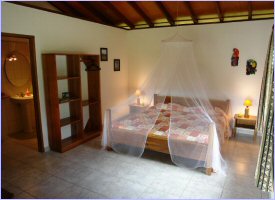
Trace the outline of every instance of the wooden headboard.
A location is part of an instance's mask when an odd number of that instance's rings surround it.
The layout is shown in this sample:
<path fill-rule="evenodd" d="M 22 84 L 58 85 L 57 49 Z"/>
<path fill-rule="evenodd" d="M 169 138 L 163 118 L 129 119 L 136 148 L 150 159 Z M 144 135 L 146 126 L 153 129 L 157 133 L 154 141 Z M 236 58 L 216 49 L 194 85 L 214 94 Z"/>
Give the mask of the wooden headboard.
<path fill-rule="evenodd" d="M 173 103 L 176 103 L 184 106 L 189 105 L 189 106 L 195 103 L 193 101 L 191 98 L 181 97 L 161 96 L 157 94 L 154 94 L 154 105 L 158 104 L 156 103 L 160 103 L 165 102 L 163 103 L 167 104 L 171 102 L 171 99 L 173 99 Z M 230 113 L 230 100 L 225 100 L 209 99 L 210 102 L 213 107 L 213 108 L 217 107 L 221 109 L 227 114 L 229 115 Z"/>

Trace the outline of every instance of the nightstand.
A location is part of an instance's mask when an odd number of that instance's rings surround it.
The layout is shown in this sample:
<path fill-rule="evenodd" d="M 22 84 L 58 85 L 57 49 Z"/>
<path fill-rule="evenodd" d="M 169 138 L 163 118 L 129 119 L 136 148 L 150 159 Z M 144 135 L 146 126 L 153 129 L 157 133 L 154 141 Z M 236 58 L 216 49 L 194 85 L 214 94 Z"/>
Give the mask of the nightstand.
<path fill-rule="evenodd" d="M 145 110 L 145 106 L 136 104 L 131 104 L 130 106 L 129 104 L 130 112 L 130 113 L 134 113 L 141 112 Z"/>
<path fill-rule="evenodd" d="M 245 118 L 242 114 L 242 116 L 240 116 L 237 114 L 235 114 L 234 119 L 235 119 L 235 123 L 233 131 L 233 137 L 236 137 L 236 128 L 239 127 L 251 129 L 254 129 L 255 131 L 255 128 L 257 117 L 255 116 L 250 115 L 249 118 Z M 254 133 L 254 140 L 255 138 L 255 132 Z"/>

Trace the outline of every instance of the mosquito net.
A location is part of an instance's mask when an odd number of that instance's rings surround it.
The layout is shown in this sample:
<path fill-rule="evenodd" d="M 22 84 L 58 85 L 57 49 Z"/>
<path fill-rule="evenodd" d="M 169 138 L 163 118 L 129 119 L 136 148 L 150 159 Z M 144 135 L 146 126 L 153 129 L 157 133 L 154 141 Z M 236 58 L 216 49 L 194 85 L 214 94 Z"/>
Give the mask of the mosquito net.
<path fill-rule="evenodd" d="M 226 116 L 223 110 L 212 106 L 203 86 L 197 67 L 196 61 L 193 50 L 193 42 L 185 39 L 178 34 L 170 38 L 161 42 L 161 50 L 158 62 L 142 86 L 124 102 L 109 109 L 105 112 L 104 125 L 104 131 L 102 141 L 104 147 L 110 147 L 117 152 L 137 156 L 141 156 L 146 148 L 171 154 L 171 159 L 176 165 L 194 168 L 200 167 L 213 168 L 215 172 L 223 171 L 224 164 L 220 152 L 220 143 L 223 142 L 224 135 L 228 127 Z"/>

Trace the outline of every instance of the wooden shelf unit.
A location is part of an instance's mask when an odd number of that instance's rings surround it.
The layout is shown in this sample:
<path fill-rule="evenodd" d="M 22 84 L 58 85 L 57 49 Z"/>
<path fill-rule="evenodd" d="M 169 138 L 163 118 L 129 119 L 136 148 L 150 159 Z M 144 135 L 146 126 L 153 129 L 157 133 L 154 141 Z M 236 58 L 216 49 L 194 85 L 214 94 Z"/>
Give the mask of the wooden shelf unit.
<path fill-rule="evenodd" d="M 101 134 L 102 128 L 101 110 L 100 83 L 99 55 L 50 53 L 48 54 L 42 54 L 43 60 L 44 80 L 48 127 L 49 143 L 51 150 L 59 152 L 64 152 L 79 145 L 80 144 Z M 88 99 L 83 100 L 81 92 L 81 75 L 80 71 L 82 67 L 81 62 L 85 63 L 85 69 L 87 73 L 88 95 Z M 61 99 L 59 90 L 59 80 L 67 84 L 68 92 L 70 93 L 71 97 L 67 99 Z M 64 56 L 67 75 L 58 75 L 58 67 L 57 56 Z M 89 106 L 89 115 L 88 122 L 83 129 L 83 106 Z M 69 116 L 60 119 L 61 110 L 60 105 L 65 105 L 68 104 Z M 62 127 L 66 126 L 70 126 L 70 129 L 66 129 L 66 137 L 62 135 Z"/>
<path fill-rule="evenodd" d="M 80 77 L 78 76 L 74 76 L 70 77 L 66 76 L 59 76 L 58 75 L 57 80 L 65 80 L 76 79 L 80 79 Z"/>

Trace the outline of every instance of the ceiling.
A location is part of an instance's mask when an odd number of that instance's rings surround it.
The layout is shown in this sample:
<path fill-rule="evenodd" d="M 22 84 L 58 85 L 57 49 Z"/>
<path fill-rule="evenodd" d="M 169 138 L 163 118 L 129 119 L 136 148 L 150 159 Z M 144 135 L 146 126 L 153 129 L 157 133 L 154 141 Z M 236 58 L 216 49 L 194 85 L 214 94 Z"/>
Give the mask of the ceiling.
<path fill-rule="evenodd" d="M 274 18 L 274 1 L 43 1 L 38 2 L 32 1 L 18 1 L 16 2 L 9 2 L 21 5 L 39 9 L 64 15 L 90 21 L 115 27 L 129 30 L 136 29 L 173 26 L 186 25 L 191 25 L 215 23 L 223 23 L 237 21 L 244 21 L 270 19 Z"/>

